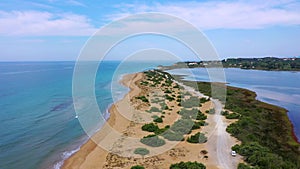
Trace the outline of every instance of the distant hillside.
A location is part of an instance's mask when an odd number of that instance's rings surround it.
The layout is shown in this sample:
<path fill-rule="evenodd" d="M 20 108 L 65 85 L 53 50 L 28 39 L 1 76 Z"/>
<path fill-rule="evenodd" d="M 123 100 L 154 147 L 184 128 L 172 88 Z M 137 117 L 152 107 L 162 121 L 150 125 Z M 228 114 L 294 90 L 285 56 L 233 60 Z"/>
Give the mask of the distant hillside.
<path fill-rule="evenodd" d="M 171 66 L 167 66 L 166 68 L 168 69 L 181 68 L 187 67 L 191 68 L 200 67 L 211 67 L 220 66 L 221 62 L 224 68 L 234 68 L 249 69 L 268 70 L 289 71 L 300 71 L 300 58 L 280 58 L 270 57 L 266 57 L 264 58 L 231 58 L 224 60 L 220 61 L 222 62 L 216 61 L 206 61 L 194 62 L 190 61 L 184 62 L 179 62 Z"/>

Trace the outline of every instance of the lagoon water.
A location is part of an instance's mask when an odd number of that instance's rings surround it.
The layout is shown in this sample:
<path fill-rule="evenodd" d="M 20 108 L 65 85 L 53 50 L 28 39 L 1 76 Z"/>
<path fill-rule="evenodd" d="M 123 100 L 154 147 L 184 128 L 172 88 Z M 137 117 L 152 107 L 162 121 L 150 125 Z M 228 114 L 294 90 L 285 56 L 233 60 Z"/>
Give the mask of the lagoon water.
<path fill-rule="evenodd" d="M 75 62 L 12 62 L 8 63 L 2 62 L 0 65 L 0 105 L 1 109 L 0 114 L 0 169 L 12 169 L 59 168 L 64 160 L 77 150 L 88 138 L 81 126 L 77 118 L 74 109 L 72 95 L 72 80 L 73 70 Z M 103 61 L 99 67 L 97 74 L 95 85 L 95 91 L 98 104 L 101 113 L 106 116 L 108 107 L 113 103 L 114 99 L 120 99 L 129 90 L 125 87 L 120 85 L 118 81 L 123 74 L 141 71 L 158 65 L 158 63 L 142 62 L 133 62 L 123 63 L 115 61 Z M 119 65 L 122 67 L 116 71 Z M 165 63 L 170 65 L 170 62 Z"/>
<path fill-rule="evenodd" d="M 13 169 L 20 168 L 24 169 L 47 168 L 59 168 L 64 160 L 77 150 L 88 138 L 81 126 L 77 118 L 74 110 L 72 94 L 72 79 L 74 62 L 13 62 L 7 63 L 1 62 L 0 67 L 0 132 L 0 169 Z M 284 107 L 289 110 L 289 116 L 295 127 L 296 134 L 300 139 L 300 88 L 299 84 L 300 80 L 300 72 L 274 72 L 234 69 L 225 69 L 227 80 L 231 85 L 250 89 L 258 92 L 258 98 L 264 101 Z M 113 61 L 106 61 L 101 63 L 95 82 L 95 92 L 99 108 L 102 114 L 106 117 L 108 107 L 117 99 L 121 99 L 128 90 L 117 82 L 123 74 L 136 72 L 155 67 L 160 64 L 169 65 L 171 62 L 159 62 L 155 63 L 145 62 L 134 62 L 124 63 Z M 192 69 L 198 80 L 205 81 L 209 81 L 205 69 Z M 169 72 L 180 74 L 186 73 L 183 69 L 180 69 Z M 120 70 L 117 66 L 122 65 Z"/>
<path fill-rule="evenodd" d="M 271 71 L 253 70 L 249 70 L 234 68 L 228 68 L 224 69 L 225 77 L 225 81 L 221 80 L 218 80 L 218 78 L 209 78 L 206 68 L 199 68 L 189 69 L 183 68 L 185 69 L 176 69 L 168 71 L 169 73 L 179 75 L 186 75 L 184 79 L 195 81 L 204 81 L 209 82 L 214 81 L 225 82 L 232 86 L 244 88 L 257 92 L 257 99 L 272 104 L 280 106 L 288 110 L 288 114 L 289 118 L 293 125 L 295 134 L 300 142 L 300 72 L 284 71 Z M 211 72 L 215 72 L 220 71 L 220 69 L 209 68 Z"/>

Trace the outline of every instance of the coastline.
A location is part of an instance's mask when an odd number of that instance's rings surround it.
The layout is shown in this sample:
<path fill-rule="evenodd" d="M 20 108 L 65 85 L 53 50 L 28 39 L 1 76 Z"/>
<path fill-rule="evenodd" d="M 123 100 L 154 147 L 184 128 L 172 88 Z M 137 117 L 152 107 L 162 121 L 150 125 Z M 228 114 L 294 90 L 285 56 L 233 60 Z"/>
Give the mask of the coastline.
<path fill-rule="evenodd" d="M 129 119 L 126 113 L 132 111 L 132 104 L 139 104 L 139 107 L 145 110 L 145 104 L 142 102 L 136 102 L 136 96 L 143 95 L 147 95 L 150 101 L 155 98 L 146 94 L 148 93 L 143 91 L 146 89 L 141 84 L 143 77 L 143 73 L 134 73 L 136 74 L 125 75 L 121 81 L 122 84 L 130 89 L 128 93 L 120 100 L 112 105 L 109 110 L 110 116 L 105 125 L 86 143 L 81 147 L 79 151 L 74 154 L 65 161 L 62 167 L 63 169 L 76 168 L 129 168 L 129 167 L 137 164 L 141 164 L 148 168 L 168 168 L 170 164 L 182 161 L 195 161 L 203 163 L 209 168 L 213 169 L 221 167 L 230 168 L 237 167 L 238 162 L 243 162 L 242 157 L 238 155 L 234 161 L 228 153 L 233 145 L 242 143 L 225 131 L 228 126 L 238 121 L 236 120 L 229 120 L 217 113 L 213 115 L 207 114 L 207 121 L 209 125 L 201 127 L 200 131 L 209 135 L 208 142 L 203 144 L 190 144 L 185 141 L 180 141 L 175 147 L 170 150 L 157 155 L 149 156 L 145 158 L 127 157 L 120 156 L 114 153 L 115 150 L 122 152 L 125 149 L 120 144 L 118 148 L 113 146 L 109 148 L 110 152 L 98 146 L 96 143 L 103 143 L 102 139 L 108 135 L 114 136 L 110 133 L 114 130 L 127 136 L 138 136 L 139 139 L 148 134 L 140 129 L 142 125 L 132 122 Z M 214 99 L 200 106 L 200 111 L 204 112 L 213 108 L 217 108 Z M 208 156 L 213 158 L 204 158 L 204 155 L 198 155 L 203 150 L 208 150 Z M 165 121 L 175 120 L 177 118 L 173 115 L 169 116 L 167 112 Z M 175 105 L 167 101 L 167 106 L 178 111 Z M 160 128 L 167 124 L 173 124 L 168 122 L 161 124 L 157 124 Z M 120 140 L 111 137 L 111 142 L 115 143 Z M 133 142 L 126 145 L 131 150 Z M 266 103 L 261 103 L 264 105 L 277 106 Z M 230 165 L 230 167 L 227 165 L 228 161 L 232 161 Z M 289 120 L 287 117 L 285 118 L 281 120 Z M 209 96 L 205 92 L 202 94 Z M 228 156 L 230 157 L 223 158 L 223 156 Z M 193 130 L 191 133 L 196 134 Z"/>
<path fill-rule="evenodd" d="M 133 136 L 138 136 L 139 139 L 148 134 L 147 132 L 141 130 L 142 124 L 133 124 L 118 109 L 126 112 L 129 103 L 137 96 L 141 93 L 145 94 L 141 85 L 137 85 L 136 83 L 143 78 L 143 73 L 134 73 L 136 74 L 125 75 L 120 82 L 125 86 L 126 86 L 131 90 L 124 97 L 124 98 L 112 105 L 109 110 L 110 116 L 105 125 L 76 152 L 64 162 L 62 169 L 97 168 L 110 168 L 114 165 L 113 167 L 129 168 L 135 164 L 142 164 L 147 168 L 169 168 L 170 164 L 182 161 L 198 161 L 206 165 L 208 168 L 215 169 L 231 160 L 230 154 L 228 153 L 233 145 L 240 144 L 240 142 L 225 132 L 225 127 L 235 121 L 226 119 L 220 115 L 213 115 L 207 114 L 208 118 L 207 121 L 209 125 L 201 127 L 200 131 L 208 134 L 210 139 L 206 143 L 200 144 L 191 144 L 185 141 L 180 141 L 172 148 L 163 152 L 164 153 L 155 154 L 155 148 L 153 155 L 146 158 L 141 158 L 140 156 L 128 157 L 121 157 L 102 148 L 96 144 L 102 142 L 101 139 L 103 139 L 110 131 L 113 132 L 110 127 L 119 132 L 125 134 L 128 132 L 128 128 L 135 126 L 132 130 Z M 221 131 L 223 137 L 221 142 L 225 140 L 227 146 L 222 146 L 225 150 L 221 156 L 221 163 L 216 157 L 218 153 L 215 147 L 220 141 L 218 137 Z M 167 124 L 171 124 L 178 118 L 178 115 L 166 115 L 168 117 L 165 119 Z M 199 109 L 204 112 L 212 108 L 212 101 L 208 101 Z M 235 166 L 240 162 L 243 162 L 241 156 L 237 156 L 233 161 L 226 165 Z M 173 107 L 174 111 L 178 111 L 175 105 L 168 103 L 168 107 Z M 203 150 L 209 150 L 208 154 L 198 154 Z M 122 161 L 120 165 L 113 164 L 117 161 Z M 166 144 L 174 144 L 167 140 Z M 217 125 L 221 120 L 223 125 Z M 164 123 L 158 125 L 161 127 L 166 124 Z M 111 142 L 117 141 L 113 137 Z M 190 134 L 196 134 L 195 130 Z M 212 158 L 204 157 L 208 155 Z M 128 147 L 132 146 L 129 142 Z M 115 147 L 111 147 L 111 150 Z"/>
<path fill-rule="evenodd" d="M 99 168 L 99 166 L 96 167 L 91 164 L 86 162 L 87 158 L 90 157 L 92 161 L 96 161 L 103 164 L 103 166 L 106 161 L 106 156 L 108 155 L 108 151 L 105 150 L 99 146 L 90 138 L 87 142 L 82 145 L 79 150 L 73 154 L 67 159 L 64 162 L 61 168 L 62 169 L 68 169 L 73 168 L 71 169 L 82 168 Z M 115 129 L 117 129 L 122 130 L 122 126 L 126 126 L 126 123 L 129 124 L 129 121 L 125 119 L 122 115 L 120 115 L 115 105 L 125 100 L 128 101 L 129 98 L 134 96 L 135 94 L 140 92 L 140 89 L 134 85 L 135 82 L 141 79 L 141 74 L 137 73 L 138 74 L 134 74 L 124 75 L 122 78 L 120 82 L 125 86 L 129 88 L 130 90 L 122 99 L 115 103 L 110 106 L 109 111 L 109 117 L 106 122 L 106 124 L 92 137 L 97 140 L 102 137 L 107 134 L 105 133 L 100 132 L 111 126 Z M 92 153 L 95 152 L 102 155 L 101 157 L 93 157 Z M 119 119 L 119 126 L 120 127 L 116 126 L 116 121 L 118 117 Z M 124 123 L 122 125 L 120 125 L 120 121 Z M 132 81 L 129 79 L 133 79 Z M 102 167 L 100 166 L 100 168 L 104 168 Z M 108 124 L 109 126 L 105 125 Z M 116 115 L 118 114 L 119 116 Z"/>
<path fill-rule="evenodd" d="M 292 136 L 296 143 L 297 142 L 299 145 L 300 143 L 300 141 L 297 137 L 295 131 L 294 125 L 289 119 L 289 121 L 291 125 L 292 131 L 291 130 Z"/>

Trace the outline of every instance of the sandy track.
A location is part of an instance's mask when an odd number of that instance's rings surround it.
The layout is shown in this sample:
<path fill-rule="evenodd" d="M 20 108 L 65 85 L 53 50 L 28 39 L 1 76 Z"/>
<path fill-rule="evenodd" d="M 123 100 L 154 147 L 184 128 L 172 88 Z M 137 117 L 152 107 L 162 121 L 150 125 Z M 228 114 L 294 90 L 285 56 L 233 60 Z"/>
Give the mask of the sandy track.
<path fill-rule="evenodd" d="M 231 154 L 231 147 L 239 142 L 236 138 L 232 137 L 229 133 L 226 132 L 226 128 L 232 121 L 228 120 L 223 116 L 221 114 L 223 107 L 222 103 L 218 100 L 214 99 L 211 99 L 213 106 L 215 110 L 215 114 L 211 115 L 208 116 L 207 122 L 209 123 L 209 127 L 205 128 L 204 131 L 207 134 L 208 138 L 207 147 L 209 154 L 210 157 L 214 157 L 218 158 L 214 161 L 216 162 L 216 166 L 221 169 L 236 169 L 238 165 L 238 163 L 242 161 L 242 157 L 238 155 L 236 157 L 232 157 Z M 192 88 L 181 83 L 178 83 L 182 86 L 187 90 L 200 97 L 208 97 L 197 91 L 196 91 Z"/>

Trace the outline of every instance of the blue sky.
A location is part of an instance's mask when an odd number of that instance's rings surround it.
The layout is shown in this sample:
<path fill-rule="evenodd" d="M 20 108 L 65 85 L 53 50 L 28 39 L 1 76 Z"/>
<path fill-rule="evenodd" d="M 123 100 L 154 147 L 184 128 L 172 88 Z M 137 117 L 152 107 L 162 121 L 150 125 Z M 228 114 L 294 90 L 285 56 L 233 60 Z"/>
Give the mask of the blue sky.
<path fill-rule="evenodd" d="M 245 1 L 181 1 L 177 0 L 167 1 L 142 1 L 116 0 L 112 1 L 96 0 L 38 0 L 34 1 L 6 0 L 1 0 L 0 5 L 0 61 L 45 60 L 75 60 L 84 44 L 95 31 L 109 23 L 123 17 L 133 14 L 145 12 L 159 12 L 176 16 L 183 19 L 192 24 L 202 31 L 215 47 L 221 58 L 236 57 L 254 57 L 272 56 L 287 57 L 300 55 L 300 1 L 293 0 L 263 1 L 259 0 Z M 143 39 L 150 43 L 166 43 L 163 39 L 152 41 L 147 38 Z M 188 54 L 182 51 L 180 54 L 188 59 Z M 137 40 L 130 43 L 137 43 L 141 44 Z M 168 43 L 170 46 L 177 44 Z"/>

